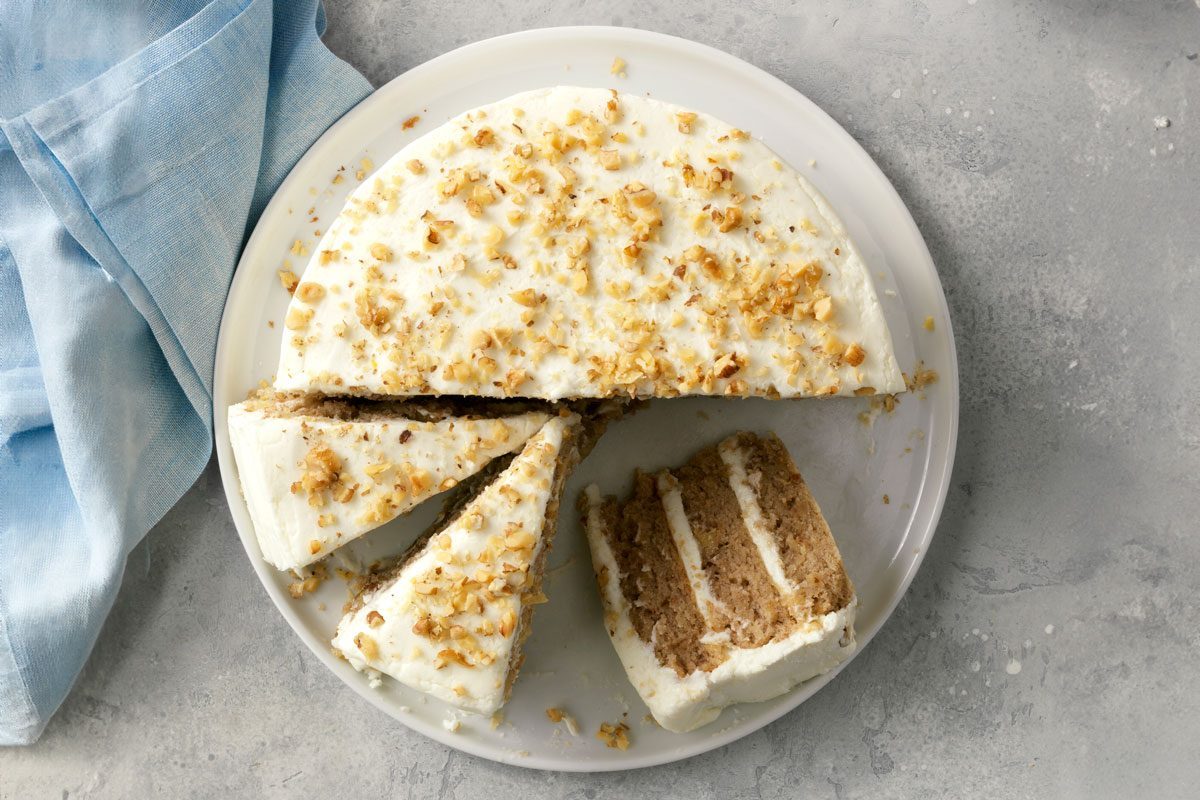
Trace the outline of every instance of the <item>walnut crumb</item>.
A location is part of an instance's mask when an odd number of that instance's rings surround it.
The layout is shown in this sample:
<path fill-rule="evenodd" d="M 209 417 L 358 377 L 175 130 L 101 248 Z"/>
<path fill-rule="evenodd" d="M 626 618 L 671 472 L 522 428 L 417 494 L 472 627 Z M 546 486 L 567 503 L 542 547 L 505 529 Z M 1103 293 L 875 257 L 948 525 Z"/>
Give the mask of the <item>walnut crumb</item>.
<path fill-rule="evenodd" d="M 421 118 L 417 114 L 406 119 L 402 124 L 402 130 L 409 130 L 419 123 Z"/>
<path fill-rule="evenodd" d="M 550 707 L 545 710 L 546 715 L 549 720 L 554 723 L 563 723 L 572 735 L 578 735 L 578 724 L 572 715 L 560 708 L 556 707 Z"/>
<path fill-rule="evenodd" d="M 630 741 L 628 737 L 629 726 L 625 722 L 615 723 L 609 723 L 605 722 L 600 725 L 596 737 L 605 743 L 607 747 L 624 751 L 628 749 L 630 745 Z"/>

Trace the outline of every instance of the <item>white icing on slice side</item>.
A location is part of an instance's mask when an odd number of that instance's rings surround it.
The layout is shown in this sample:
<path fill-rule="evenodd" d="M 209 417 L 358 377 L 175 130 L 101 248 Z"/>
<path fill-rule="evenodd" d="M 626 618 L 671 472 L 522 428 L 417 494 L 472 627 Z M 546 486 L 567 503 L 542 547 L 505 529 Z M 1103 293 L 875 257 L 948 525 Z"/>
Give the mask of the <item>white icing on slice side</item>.
<path fill-rule="evenodd" d="M 775 538 L 766 528 L 755 488 L 751 483 L 746 470 L 745 455 L 737 443 L 736 437 L 732 437 L 720 443 L 718 450 L 720 457 L 729 470 L 729 484 L 737 499 L 745 526 L 758 551 L 763 564 L 776 587 L 786 599 L 795 595 L 796 587 L 787 577 L 780 552 Z"/>
<path fill-rule="evenodd" d="M 656 474 L 656 485 L 674 545 L 683 565 L 698 608 L 710 632 L 705 641 L 711 643 L 728 640 L 727 634 L 714 619 L 714 610 L 729 615 L 729 609 L 715 597 L 703 566 L 702 558 L 683 505 L 682 496 L 677 480 L 666 471 Z"/>

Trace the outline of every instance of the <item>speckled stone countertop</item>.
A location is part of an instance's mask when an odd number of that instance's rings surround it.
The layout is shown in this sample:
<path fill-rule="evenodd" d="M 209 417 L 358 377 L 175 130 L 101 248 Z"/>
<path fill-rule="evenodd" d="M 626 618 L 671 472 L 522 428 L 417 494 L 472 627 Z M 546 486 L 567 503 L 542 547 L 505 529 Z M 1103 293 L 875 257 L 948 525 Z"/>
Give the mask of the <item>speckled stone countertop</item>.
<path fill-rule="evenodd" d="M 679 764 L 623 774 L 557 775 L 501 766 L 448 750 L 371 709 L 315 660 L 268 601 L 238 543 L 214 465 L 130 558 L 124 587 L 81 680 L 36 747 L 0 750 L 0 798 L 253 797 L 621 798 L 640 797 L 1194 797 L 1200 771 L 1200 360 L 1200 5 L 1196 0 L 1087 1 L 913 0 L 861 3 L 754 0 L 745 3 L 508 1 L 490 3 L 328 0 L 329 45 L 377 84 L 461 44 L 508 31 L 558 24 L 627 24 L 683 36 L 724 49 L 777 75 L 816 101 L 864 145 L 894 182 L 927 239 L 947 292 L 962 362 L 962 419 L 952 490 L 931 550 L 909 593 L 883 631 L 837 680 L 787 717 L 738 743 Z"/>

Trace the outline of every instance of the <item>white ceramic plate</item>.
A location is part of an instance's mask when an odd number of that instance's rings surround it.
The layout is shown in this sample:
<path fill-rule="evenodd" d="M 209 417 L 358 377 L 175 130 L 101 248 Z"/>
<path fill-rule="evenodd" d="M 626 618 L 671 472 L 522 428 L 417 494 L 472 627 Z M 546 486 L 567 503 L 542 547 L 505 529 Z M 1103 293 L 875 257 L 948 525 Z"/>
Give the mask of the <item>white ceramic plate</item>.
<path fill-rule="evenodd" d="M 772 701 L 730 708 L 714 723 L 690 734 L 670 734 L 645 719 L 647 711 L 625 677 L 602 626 L 586 544 L 572 508 L 579 489 L 594 480 L 607 492 L 626 490 L 633 467 L 653 468 L 681 463 L 696 450 L 739 428 L 774 430 L 785 440 L 830 522 L 861 600 L 857 636 L 861 653 L 896 606 L 923 558 L 942 508 L 953 460 L 958 418 L 957 368 L 947 308 L 934 266 L 916 226 L 891 185 L 859 145 L 832 119 L 785 83 L 730 55 L 681 39 L 631 29 L 582 27 L 527 31 L 466 46 L 409 71 L 374 93 L 329 130 L 297 164 L 260 219 L 236 271 L 222 321 L 215 379 L 216 443 L 224 486 L 238 531 L 259 577 L 285 619 L 324 664 L 369 702 L 421 733 L 460 750 L 499 761 L 543 769 L 587 771 L 635 768 L 674 761 L 721 746 L 764 726 L 803 702 L 837 674 L 821 676 Z M 289 252 L 297 239 L 310 249 L 356 184 L 356 171 L 380 165 L 406 143 L 456 114 L 523 90 L 557 84 L 615 87 L 702 110 L 749 131 L 810 177 L 842 217 L 876 278 L 902 368 L 910 372 L 920 358 L 941 376 L 922 398 L 905 396 L 895 412 L 866 427 L 857 416 L 868 407 L 866 398 L 794 402 L 705 399 L 656 400 L 648 409 L 613 427 L 570 482 L 545 588 L 552 601 L 538 610 L 520 678 L 498 728 L 385 679 L 383 686 L 372 691 L 363 675 L 331 656 L 328 644 L 347 594 L 340 579 L 329 580 L 317 593 L 297 602 L 285 590 L 291 579 L 262 562 L 229 448 L 224 411 L 275 370 L 287 296 L 275 274 L 287 261 L 299 273 L 307 259 Z M 434 502 L 347 547 L 364 562 L 399 551 L 425 527 L 440 503 Z M 631 726 L 629 751 L 610 750 L 594 737 L 600 722 L 623 720 Z M 545 709 L 562 706 L 580 722 L 578 737 L 546 719 Z M 616 55 L 627 61 L 627 79 L 609 73 Z M 420 123 L 405 131 L 402 121 L 419 114 Z M 461 718 L 457 733 L 443 726 L 450 718 Z M 928 315 L 936 321 L 934 333 L 922 327 Z"/>

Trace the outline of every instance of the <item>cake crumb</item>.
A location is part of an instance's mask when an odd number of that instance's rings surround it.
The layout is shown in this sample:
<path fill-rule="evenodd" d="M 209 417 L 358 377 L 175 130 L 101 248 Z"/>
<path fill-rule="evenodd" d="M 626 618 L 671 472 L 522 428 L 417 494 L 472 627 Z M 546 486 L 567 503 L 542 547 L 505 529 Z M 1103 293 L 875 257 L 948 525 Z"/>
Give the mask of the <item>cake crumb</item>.
<path fill-rule="evenodd" d="M 626 751 L 630 745 L 628 735 L 629 727 L 625 722 L 614 723 L 605 722 L 600 725 L 596 738 L 604 742 L 606 747 Z"/>
<path fill-rule="evenodd" d="M 562 709 L 557 707 L 549 707 L 545 712 L 548 719 L 555 723 L 563 723 L 571 735 L 577 736 L 579 731 L 578 725 L 574 717 Z"/>
<path fill-rule="evenodd" d="M 449 732 L 456 733 L 461 729 L 461 720 L 454 716 L 449 716 L 443 720 L 442 727 Z"/>
<path fill-rule="evenodd" d="M 890 496 L 887 494 L 883 494 L 882 499 L 883 504 L 886 504 L 884 505 L 890 504 Z"/>
<path fill-rule="evenodd" d="M 288 585 L 287 589 L 292 599 L 301 599 L 307 594 L 315 592 L 323 581 L 327 579 L 328 573 L 325 563 L 318 563 L 312 567 L 311 574 L 304 576 L 292 571 L 298 580 Z"/>
<path fill-rule="evenodd" d="M 277 272 L 281 286 L 290 294 L 293 294 L 299 284 L 299 279 L 294 272 L 288 269 L 284 269 Z"/>
<path fill-rule="evenodd" d="M 935 330 L 935 324 L 933 316 L 927 316 L 924 321 L 923 325 L 926 331 L 930 331 L 931 332 Z"/>
<path fill-rule="evenodd" d="M 923 361 L 917 364 L 911 379 L 906 376 L 907 389 L 911 392 L 920 391 L 938 381 L 938 373 L 934 370 L 925 367 Z"/>
<path fill-rule="evenodd" d="M 625 70 L 627 63 L 619 56 L 615 56 L 610 69 L 610 73 L 621 78 L 626 78 L 627 76 Z"/>
<path fill-rule="evenodd" d="M 1159 115 L 1154 118 L 1153 123 L 1155 128 L 1160 130 L 1168 128 L 1171 124 L 1170 119 L 1164 115 Z"/>
<path fill-rule="evenodd" d="M 421 118 L 417 115 L 413 115 L 405 120 L 402 124 L 402 130 L 409 130 L 419 123 Z"/>
<path fill-rule="evenodd" d="M 809 167 L 815 168 L 817 166 L 817 162 L 816 159 L 809 159 L 807 163 Z"/>

